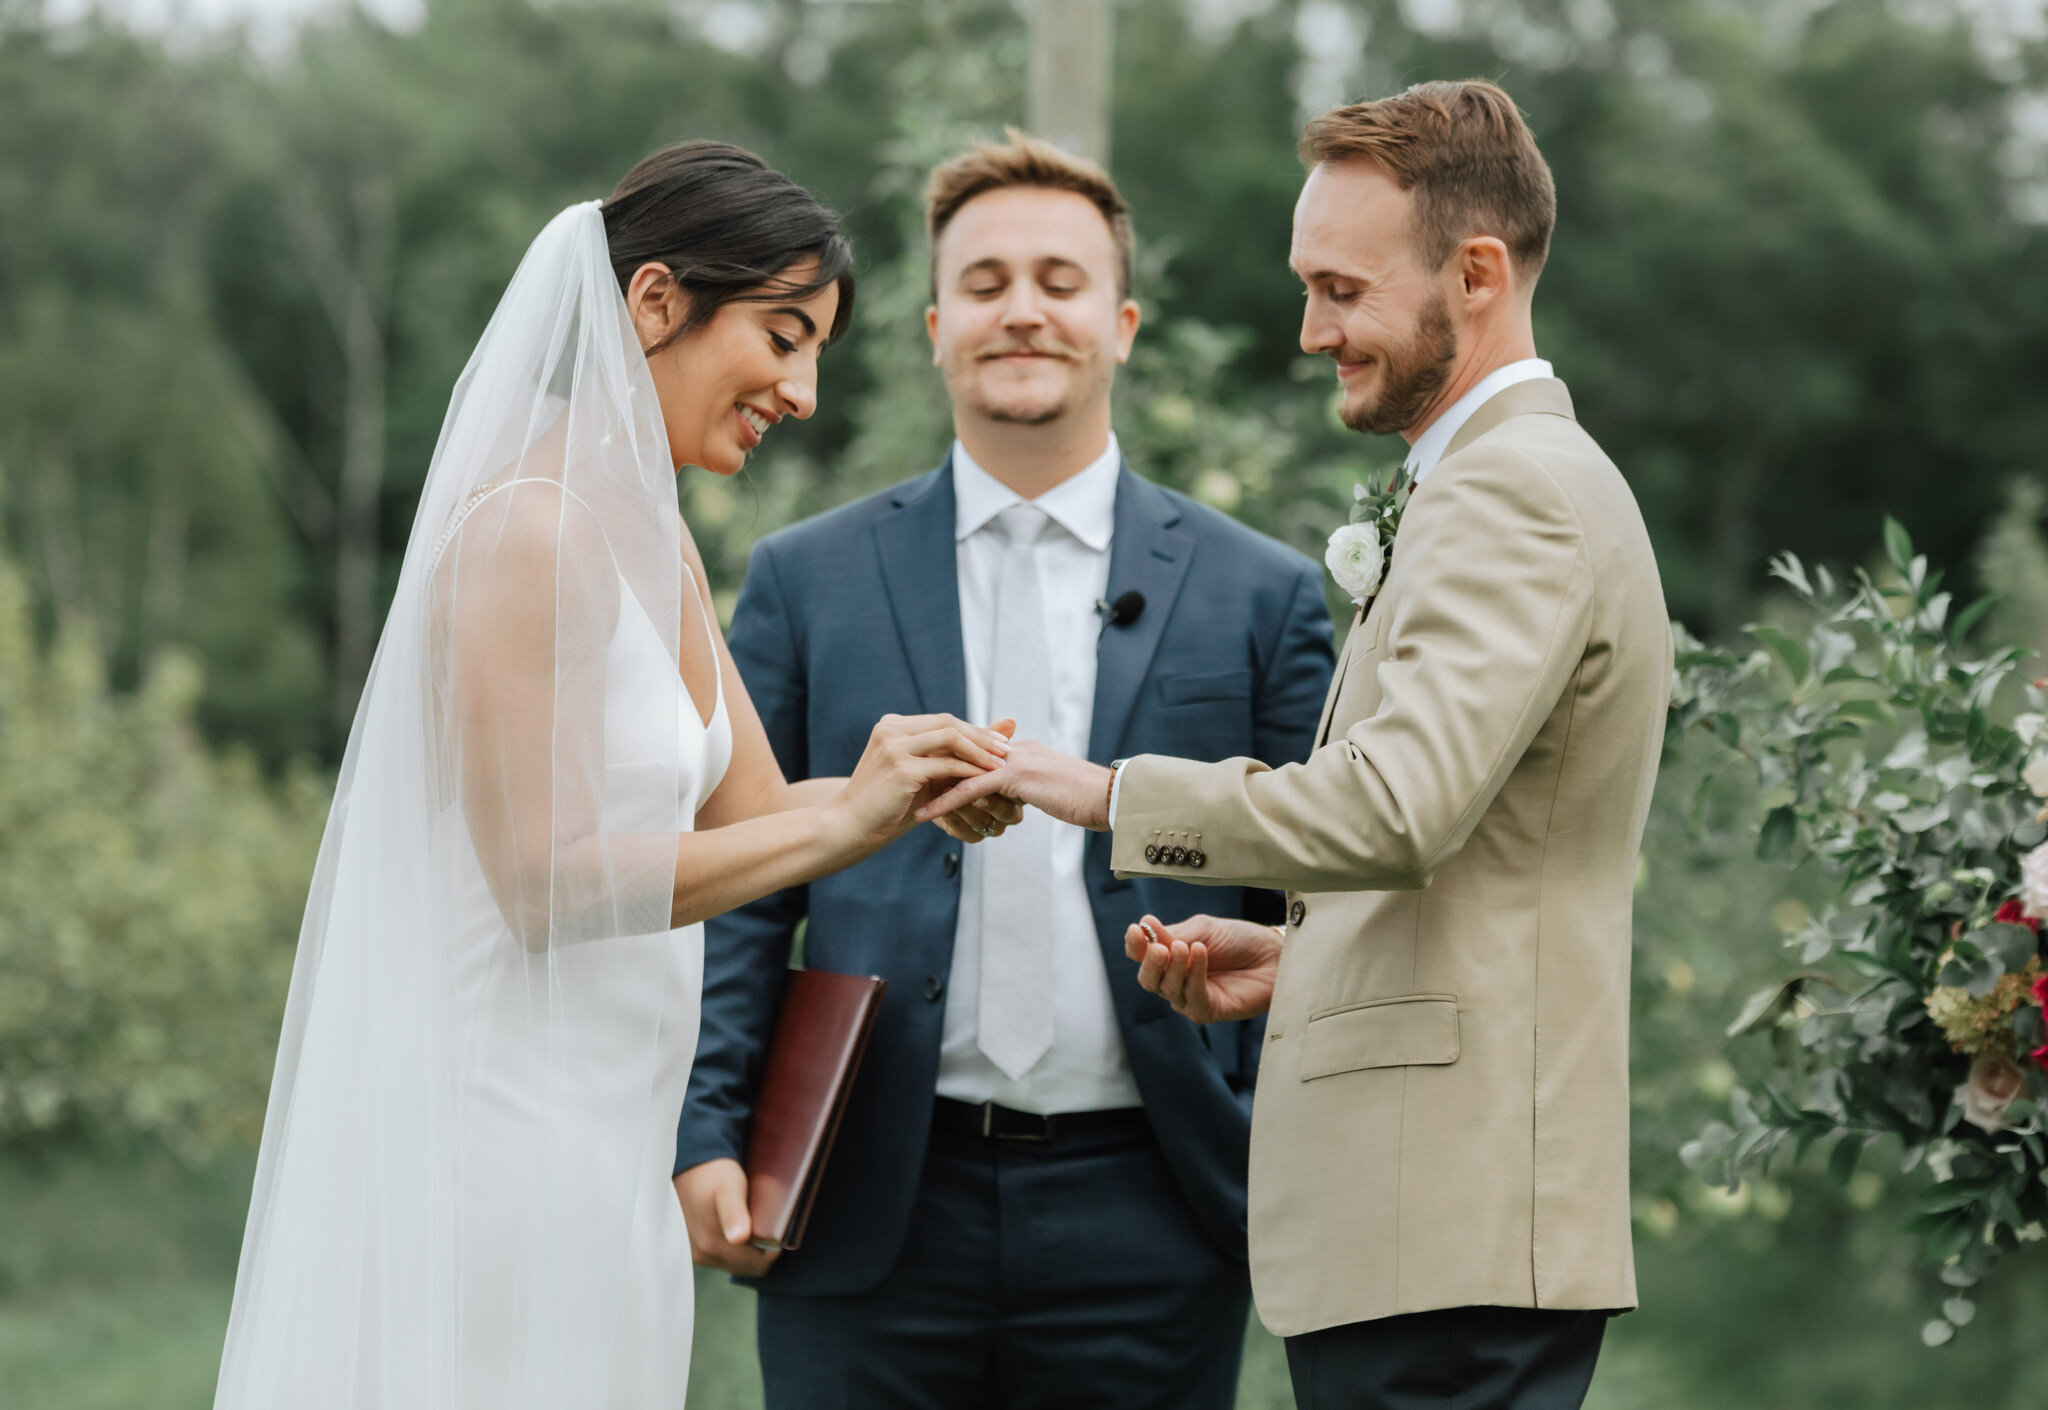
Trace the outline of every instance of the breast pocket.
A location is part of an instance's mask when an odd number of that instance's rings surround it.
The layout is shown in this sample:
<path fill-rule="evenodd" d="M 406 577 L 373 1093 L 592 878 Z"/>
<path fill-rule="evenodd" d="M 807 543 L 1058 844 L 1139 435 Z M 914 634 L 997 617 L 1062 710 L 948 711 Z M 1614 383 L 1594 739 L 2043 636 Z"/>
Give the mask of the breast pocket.
<path fill-rule="evenodd" d="M 1158 682 L 1160 708 L 1150 721 L 1158 743 L 1139 752 L 1163 752 L 1206 763 L 1248 753 L 1252 746 L 1252 671 L 1238 670 L 1212 673 L 1191 673 L 1165 677 Z"/>
<path fill-rule="evenodd" d="M 1303 1036 L 1300 1076 L 1303 1081 L 1371 1068 L 1454 1064 L 1460 1055 L 1460 1034 L 1456 995 L 1424 994 L 1371 1000 L 1311 1014 Z"/>
<path fill-rule="evenodd" d="M 1186 674 L 1161 678 L 1160 686 L 1163 704 L 1170 707 L 1249 700 L 1252 687 L 1252 673 L 1248 669 L 1218 673 Z"/>

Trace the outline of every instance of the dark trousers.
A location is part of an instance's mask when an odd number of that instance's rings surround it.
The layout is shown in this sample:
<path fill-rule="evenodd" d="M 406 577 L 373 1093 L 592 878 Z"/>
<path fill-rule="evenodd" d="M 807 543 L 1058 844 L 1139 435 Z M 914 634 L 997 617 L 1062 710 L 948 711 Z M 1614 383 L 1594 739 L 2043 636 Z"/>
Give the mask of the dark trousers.
<path fill-rule="evenodd" d="M 1247 1265 L 1223 1253 L 1195 1220 L 1140 1115 L 1127 1126 L 1025 1144 L 934 1130 L 906 1246 L 892 1273 L 874 1290 L 835 1298 L 794 1298 L 763 1292 L 758 1303 L 758 1341 L 767 1410 L 1228 1410 L 1234 1402 L 1249 1302 Z"/>
<path fill-rule="evenodd" d="M 1555 1410 L 1579 1410 L 1589 1387 L 1609 1313 L 1474 1306 L 1402 1315 L 1330 1328 L 1286 1339 L 1286 1349 L 1298 1410 Z"/>

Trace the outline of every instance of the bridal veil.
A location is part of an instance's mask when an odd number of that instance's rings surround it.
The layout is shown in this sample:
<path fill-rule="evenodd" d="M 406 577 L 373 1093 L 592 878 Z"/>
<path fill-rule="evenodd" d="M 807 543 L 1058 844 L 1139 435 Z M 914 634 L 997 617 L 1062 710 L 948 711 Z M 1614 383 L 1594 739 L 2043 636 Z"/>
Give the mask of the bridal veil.
<path fill-rule="evenodd" d="M 682 777 L 680 711 L 689 707 L 675 666 L 684 574 L 673 473 L 652 383 L 608 258 L 602 212 L 595 201 L 562 211 L 531 245 L 456 387 L 425 484 L 393 602 L 348 743 L 301 930 L 217 1395 L 217 1410 L 552 1410 L 605 1405 L 636 1199 L 647 1155 L 676 849 L 674 817 L 607 804 L 621 795 L 675 799 Z M 627 609 L 644 614 L 668 655 L 667 685 L 635 692 L 629 723 L 607 696 L 606 649 Z"/>

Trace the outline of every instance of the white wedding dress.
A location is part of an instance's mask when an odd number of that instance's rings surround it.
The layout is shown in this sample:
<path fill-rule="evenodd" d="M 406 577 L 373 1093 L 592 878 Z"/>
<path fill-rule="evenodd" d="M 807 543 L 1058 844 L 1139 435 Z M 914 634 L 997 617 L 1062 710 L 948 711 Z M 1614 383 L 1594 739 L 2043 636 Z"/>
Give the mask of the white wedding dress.
<path fill-rule="evenodd" d="M 692 1266 L 670 1175 L 675 1134 L 697 1036 L 702 976 L 702 927 L 670 927 L 678 838 L 725 774 L 733 742 L 722 688 L 705 717 L 682 684 L 682 634 L 715 631 L 684 565 L 673 468 L 651 379 L 609 262 L 602 212 L 595 202 L 564 210 L 535 239 L 456 386 L 340 772 L 300 934 L 215 1403 L 222 1410 L 678 1410 L 686 1392 L 692 1325 Z"/>
<path fill-rule="evenodd" d="M 522 950 L 498 912 L 459 806 L 450 805 L 440 820 L 447 846 L 465 858 L 475 923 L 456 945 L 452 1022 L 468 1027 L 477 1057 L 462 1104 L 460 1264 L 467 1274 L 462 1306 L 484 1336 L 467 1342 L 460 1406 L 495 1407 L 513 1403 L 518 1348 L 495 1344 L 496 1337 L 531 1331 L 506 1291 L 519 1281 L 504 1266 L 538 1194 L 522 1180 L 534 1140 L 574 1140 L 592 1163 L 628 1169 L 636 1193 L 618 1302 L 617 1331 L 606 1410 L 682 1407 L 690 1360 L 694 1289 L 688 1235 L 671 1181 L 675 1137 L 698 1035 L 703 965 L 703 923 L 644 938 L 614 939 L 549 955 Z M 691 831 L 698 808 L 716 790 L 732 757 L 732 733 L 721 681 L 708 723 L 693 708 L 673 709 L 677 665 L 623 580 L 617 625 L 605 651 L 604 786 L 600 828 L 611 835 Z M 582 989 L 607 995 L 615 1009 L 609 1041 L 586 1045 L 578 1060 L 551 1073 L 548 1053 L 531 1019 L 529 997 L 539 987 L 528 970 L 550 964 L 582 967 Z M 657 1050 L 644 1117 L 635 1128 L 591 1116 L 565 1132 L 561 1115 L 602 1112 L 612 1105 L 605 1097 L 643 1080 L 645 1066 L 633 1036 L 653 1030 Z M 679 789 L 671 789 L 670 753 L 681 762 Z M 620 967 L 618 947 L 648 951 Z M 674 715 L 678 741 L 656 737 Z M 705 633 L 714 628 L 699 605 Z"/>

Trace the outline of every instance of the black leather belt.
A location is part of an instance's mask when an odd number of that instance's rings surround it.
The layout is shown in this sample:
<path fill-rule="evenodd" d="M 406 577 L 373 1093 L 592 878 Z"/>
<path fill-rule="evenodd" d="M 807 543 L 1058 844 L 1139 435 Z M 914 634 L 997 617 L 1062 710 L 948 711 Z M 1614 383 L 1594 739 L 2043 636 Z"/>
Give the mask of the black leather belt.
<path fill-rule="evenodd" d="M 1064 1136 L 1109 1131 L 1140 1131 L 1147 1125 L 1142 1107 L 1049 1114 L 1038 1114 L 1019 1111 L 990 1102 L 973 1104 L 937 1096 L 934 1111 L 934 1127 L 951 1133 L 993 1140 L 1047 1143 Z"/>

